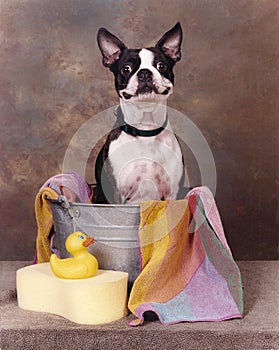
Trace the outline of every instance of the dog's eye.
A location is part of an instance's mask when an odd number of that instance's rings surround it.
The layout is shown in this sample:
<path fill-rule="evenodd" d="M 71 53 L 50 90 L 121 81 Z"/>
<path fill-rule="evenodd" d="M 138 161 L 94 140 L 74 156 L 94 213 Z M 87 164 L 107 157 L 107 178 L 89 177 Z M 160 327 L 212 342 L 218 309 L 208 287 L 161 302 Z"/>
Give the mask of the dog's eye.
<path fill-rule="evenodd" d="M 123 75 L 127 75 L 131 73 L 132 69 L 130 65 L 129 64 L 125 64 L 121 69 L 121 72 Z"/>
<path fill-rule="evenodd" d="M 167 68 L 167 65 L 166 64 L 162 62 L 158 62 L 156 67 L 159 72 L 165 72 Z"/>

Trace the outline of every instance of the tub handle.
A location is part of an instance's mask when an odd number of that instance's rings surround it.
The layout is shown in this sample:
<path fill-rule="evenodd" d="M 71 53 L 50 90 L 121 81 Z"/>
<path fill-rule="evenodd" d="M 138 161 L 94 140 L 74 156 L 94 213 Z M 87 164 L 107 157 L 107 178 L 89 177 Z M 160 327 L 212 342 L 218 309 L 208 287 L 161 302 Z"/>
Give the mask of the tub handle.
<path fill-rule="evenodd" d="M 59 195 L 57 199 L 50 199 L 50 198 L 46 196 L 44 197 L 52 203 L 54 203 L 58 204 L 67 211 L 71 219 L 75 218 L 73 217 L 78 217 L 80 216 L 80 212 L 79 212 L 78 208 L 75 209 L 71 207 L 70 203 L 67 198 L 67 197 L 63 195 Z"/>

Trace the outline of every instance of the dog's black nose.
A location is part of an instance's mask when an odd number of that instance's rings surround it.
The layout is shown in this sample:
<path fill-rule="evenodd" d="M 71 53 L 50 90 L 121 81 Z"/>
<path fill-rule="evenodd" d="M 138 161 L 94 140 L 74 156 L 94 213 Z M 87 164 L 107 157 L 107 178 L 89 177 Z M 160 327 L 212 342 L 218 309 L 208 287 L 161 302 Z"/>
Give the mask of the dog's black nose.
<path fill-rule="evenodd" d="M 141 82 L 148 82 L 152 80 L 152 77 L 153 73 L 148 69 L 142 69 L 137 73 L 138 79 Z"/>

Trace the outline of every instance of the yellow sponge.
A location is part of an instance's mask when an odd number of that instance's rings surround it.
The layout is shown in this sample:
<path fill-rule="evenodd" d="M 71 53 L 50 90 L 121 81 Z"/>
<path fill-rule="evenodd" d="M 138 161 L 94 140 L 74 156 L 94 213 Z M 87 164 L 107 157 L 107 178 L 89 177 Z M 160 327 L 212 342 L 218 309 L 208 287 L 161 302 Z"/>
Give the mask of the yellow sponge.
<path fill-rule="evenodd" d="M 19 307 L 28 310 L 52 313 L 62 316 L 74 322 L 82 324 L 99 324 L 111 322 L 120 319 L 128 314 L 127 303 L 127 287 L 128 273 L 116 271 L 99 270 L 95 276 L 87 279 L 69 280 L 58 278 L 52 273 L 49 262 L 40 264 L 28 266 L 21 269 L 17 270 L 17 285 L 18 303 Z"/>

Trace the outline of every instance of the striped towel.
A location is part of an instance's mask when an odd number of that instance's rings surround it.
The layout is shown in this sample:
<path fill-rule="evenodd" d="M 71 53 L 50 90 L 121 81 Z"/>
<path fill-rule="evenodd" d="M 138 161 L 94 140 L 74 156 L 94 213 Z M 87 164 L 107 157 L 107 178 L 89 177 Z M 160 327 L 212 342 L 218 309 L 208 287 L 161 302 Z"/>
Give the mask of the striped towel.
<path fill-rule="evenodd" d="M 243 303 L 242 286 L 240 272 L 233 258 L 225 237 L 220 218 L 213 196 L 207 187 L 199 187 L 190 191 L 185 199 L 173 201 L 147 201 L 141 203 L 141 218 L 139 230 L 139 236 L 141 263 L 141 271 L 133 286 L 130 296 L 128 307 L 137 319 L 131 322 L 131 326 L 142 324 L 144 320 L 144 313 L 152 310 L 163 324 L 170 324 L 185 321 L 219 321 L 234 318 L 241 318 L 243 313 Z"/>

